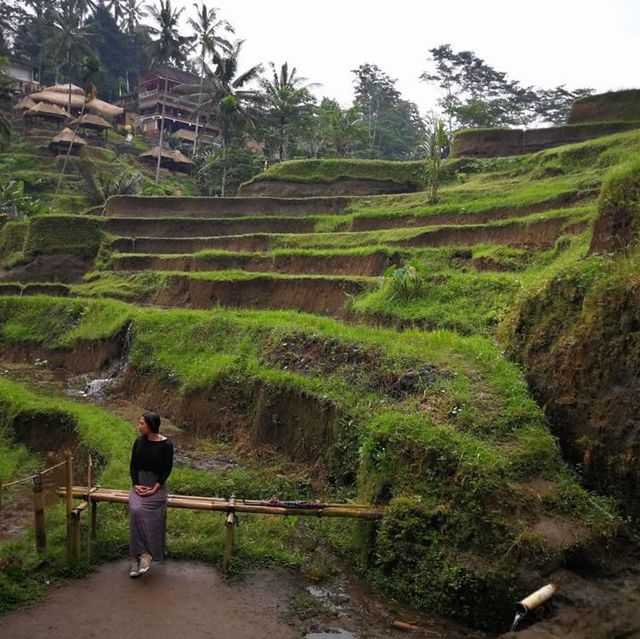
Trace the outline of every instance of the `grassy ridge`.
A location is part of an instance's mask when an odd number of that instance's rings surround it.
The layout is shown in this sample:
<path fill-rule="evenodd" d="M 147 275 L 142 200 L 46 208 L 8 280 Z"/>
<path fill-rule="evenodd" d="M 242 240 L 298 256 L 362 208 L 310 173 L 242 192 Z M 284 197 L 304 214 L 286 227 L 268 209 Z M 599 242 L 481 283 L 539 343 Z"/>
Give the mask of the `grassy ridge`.
<path fill-rule="evenodd" d="M 334 321 L 289 312 L 179 311 L 143 310 L 113 301 L 63 300 L 45 297 L 0 299 L 0 338 L 15 343 L 36 342 L 48 348 L 73 345 L 74 339 L 119 330 L 130 321 L 133 337 L 129 363 L 140 373 L 183 393 L 227 388 L 251 394 L 256 387 L 269 388 L 269 395 L 288 392 L 334 405 L 339 415 L 335 432 L 323 457 L 335 486 L 358 479 L 353 489 L 365 500 L 390 502 L 390 515 L 362 549 L 363 566 L 381 586 L 419 605 L 463 617 L 488 627 L 510 614 L 516 564 L 563 551 L 559 548 L 551 549 L 530 529 L 540 515 L 576 518 L 601 535 L 610 524 L 566 469 L 517 368 L 507 362 L 495 346 L 480 337 L 466 338 L 445 331 L 404 333 L 344 325 Z M 516 486 L 534 477 L 556 482 L 557 490 L 542 502 L 524 500 Z M 407 371 L 425 369 L 416 391 L 394 392 Z M 498 590 L 509 604 L 500 612 L 483 610 L 492 588 Z M 296 343 L 304 353 L 308 343 L 317 344 L 318 358 L 304 365 L 298 364 Z M 408 567 L 400 550 L 410 542 L 416 561 Z M 460 589 L 476 589 L 475 599 L 460 598 Z M 514 544 L 519 550 L 512 558 L 504 552 Z M 355 360 L 342 358 L 341 351 L 358 354 Z"/>

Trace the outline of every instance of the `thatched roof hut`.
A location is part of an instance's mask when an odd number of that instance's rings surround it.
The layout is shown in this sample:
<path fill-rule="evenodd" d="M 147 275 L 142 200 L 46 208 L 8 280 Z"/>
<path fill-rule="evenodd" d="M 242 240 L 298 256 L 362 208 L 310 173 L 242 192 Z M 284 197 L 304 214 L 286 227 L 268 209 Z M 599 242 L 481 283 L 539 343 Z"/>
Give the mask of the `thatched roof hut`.
<path fill-rule="evenodd" d="M 36 106 L 36 102 L 32 100 L 29 96 L 25 96 L 20 100 L 13 106 L 13 110 L 20 111 L 26 111 Z"/>
<path fill-rule="evenodd" d="M 75 85 L 71 85 L 71 95 L 69 95 L 69 85 L 55 85 L 39 92 L 33 93 L 27 96 L 36 102 L 43 102 L 68 107 L 70 98 L 71 108 L 75 110 L 81 110 L 84 104 L 85 110 L 102 116 L 115 117 L 119 117 L 124 112 L 124 108 L 116 106 L 97 98 L 88 100 L 85 106 L 85 99 L 84 91 Z"/>
<path fill-rule="evenodd" d="M 194 142 L 196 139 L 196 133 L 188 129 L 180 129 L 173 134 L 177 138 L 189 142 Z"/>
<path fill-rule="evenodd" d="M 84 114 L 73 119 L 70 123 L 72 125 L 77 125 L 78 128 L 86 128 L 101 131 L 113 128 L 111 124 L 99 116 L 87 113 Z"/>
<path fill-rule="evenodd" d="M 48 119 L 67 120 L 70 116 L 68 112 L 63 108 L 54 104 L 51 104 L 40 102 L 25 112 L 25 116 L 31 118 L 41 117 L 42 118 Z"/>
<path fill-rule="evenodd" d="M 72 152 L 77 151 L 82 147 L 87 145 L 87 142 L 67 127 L 63 129 L 60 133 L 53 138 L 49 144 L 49 148 L 54 151 L 63 152 L 67 152 L 71 144 Z"/>
<path fill-rule="evenodd" d="M 69 104 L 69 92 L 52 91 L 45 89 L 44 91 L 33 93 L 28 96 L 33 100 L 40 103 L 42 102 L 59 105 L 67 108 Z M 71 107 L 74 109 L 81 109 L 85 101 L 84 95 L 74 94 L 72 91 L 71 96 Z"/>
<path fill-rule="evenodd" d="M 158 162 L 157 161 L 159 153 L 161 157 L 160 164 L 161 166 L 170 170 L 188 172 L 193 162 L 178 150 L 171 151 L 164 149 L 160 150 L 157 146 L 139 155 L 139 158 L 144 161 Z"/>
<path fill-rule="evenodd" d="M 83 96 L 86 95 L 85 91 L 80 87 L 76 85 L 67 83 L 58 84 L 47 87 L 43 90 L 53 92 L 69 94 L 69 89 L 71 86 L 71 93 L 74 94 Z"/>
<path fill-rule="evenodd" d="M 124 109 L 120 107 L 101 100 L 97 98 L 95 98 L 87 102 L 86 108 L 91 112 L 112 117 L 118 117 L 124 113 Z"/>

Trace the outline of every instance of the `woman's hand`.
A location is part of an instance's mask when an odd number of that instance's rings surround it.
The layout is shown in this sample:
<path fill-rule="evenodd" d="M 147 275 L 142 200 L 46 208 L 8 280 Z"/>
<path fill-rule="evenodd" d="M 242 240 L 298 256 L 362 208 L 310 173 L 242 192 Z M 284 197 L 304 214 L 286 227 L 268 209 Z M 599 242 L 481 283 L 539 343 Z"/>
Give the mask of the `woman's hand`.
<path fill-rule="evenodd" d="M 156 483 L 153 487 L 149 487 L 140 485 L 135 486 L 134 489 L 137 494 L 141 496 L 150 496 L 156 493 L 160 489 L 160 484 Z"/>

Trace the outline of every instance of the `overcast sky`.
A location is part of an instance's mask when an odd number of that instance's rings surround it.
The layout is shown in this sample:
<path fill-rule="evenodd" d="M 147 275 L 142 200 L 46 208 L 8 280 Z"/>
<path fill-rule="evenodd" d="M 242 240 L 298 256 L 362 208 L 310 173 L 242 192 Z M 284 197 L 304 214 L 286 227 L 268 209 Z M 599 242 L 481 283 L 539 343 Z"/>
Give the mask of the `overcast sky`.
<path fill-rule="evenodd" d="M 599 91 L 640 87 L 640 0 L 536 0 L 526 3 L 515 0 L 444 0 L 437 2 L 422 0 L 321 0 L 207 0 L 207 5 L 220 8 L 220 16 L 230 21 L 236 29 L 236 36 L 246 40 L 243 50 L 241 70 L 259 62 L 274 61 L 278 66 L 286 60 L 304 77 L 323 85 L 314 93 L 336 98 L 345 105 L 353 99 L 353 75 L 349 72 L 364 62 L 376 64 L 396 80 L 404 97 L 415 102 L 423 114 L 435 106 L 439 92 L 418 79 L 427 66 L 428 49 L 449 42 L 455 50 L 471 50 L 492 66 L 524 84 L 548 87 L 564 84 L 569 88 L 592 87 Z M 174 6 L 185 6 L 183 17 L 193 14 L 194 0 L 173 0 Z"/>

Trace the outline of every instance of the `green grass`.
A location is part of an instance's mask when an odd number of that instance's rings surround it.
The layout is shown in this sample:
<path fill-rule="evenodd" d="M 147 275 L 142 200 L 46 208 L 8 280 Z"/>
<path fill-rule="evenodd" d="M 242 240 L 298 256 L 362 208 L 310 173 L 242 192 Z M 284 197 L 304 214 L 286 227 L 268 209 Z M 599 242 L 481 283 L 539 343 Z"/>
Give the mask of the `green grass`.
<path fill-rule="evenodd" d="M 256 176 L 252 181 L 278 180 L 327 183 L 343 178 L 367 179 L 376 180 L 386 180 L 399 183 L 408 183 L 420 187 L 424 182 L 424 164 L 420 162 L 403 162 L 376 160 L 327 159 L 323 160 L 298 160 L 283 162 L 274 165 L 264 172 Z"/>
<path fill-rule="evenodd" d="M 379 584 L 419 605 L 472 618 L 480 625 L 491 625 L 477 606 L 460 612 L 455 593 L 436 595 L 451 578 L 451 569 L 464 574 L 461 583 L 478 588 L 478 598 L 485 601 L 495 580 L 473 558 L 482 556 L 500 565 L 499 589 L 511 592 L 514 563 L 502 557 L 542 511 L 536 503 L 523 503 L 514 485 L 536 476 L 573 485 L 580 509 L 589 513 L 595 534 L 604 534 L 611 522 L 597 511 L 561 462 L 540 410 L 529 396 L 522 375 L 489 340 L 447 332 L 395 331 L 354 326 L 293 312 L 173 311 L 136 307 L 115 301 L 43 298 L 0 298 L 0 339 L 17 344 L 39 343 L 44 348 L 72 347 L 75 340 L 116 334 L 130 323 L 133 337 L 128 361 L 135 372 L 181 395 L 224 392 L 249 398 L 263 387 L 271 398 L 285 392 L 336 408 L 339 427 L 319 454 L 335 487 L 358 480 L 352 488 L 363 499 L 391 503 L 390 517 L 372 538 L 377 559 L 365 567 Z M 121 426 L 98 425 L 100 411 L 92 408 L 90 425 L 79 427 L 82 437 L 103 456 L 118 455 L 118 465 L 105 467 L 102 485 L 126 483 L 124 461 L 132 436 Z M 300 557 L 291 551 L 288 527 L 260 524 L 241 551 L 248 561 L 258 561 L 263 554 L 281 563 L 299 563 Z M 396 396 L 390 389 L 407 370 L 421 370 L 426 364 L 432 367 L 433 379 L 417 392 Z M 405 527 L 418 544 L 413 552 L 418 560 L 411 570 L 402 573 L 391 557 L 398 546 L 393 542 Z M 202 544 L 198 542 L 200 527 L 196 520 L 180 514 L 184 527 L 176 547 L 187 556 L 200 555 Z M 176 474 L 176 485 L 205 491 L 207 476 Z M 318 356 L 300 369 L 296 363 L 298 348 L 305 352 L 307 342 L 318 345 Z M 123 544 L 124 521 L 115 518 L 109 542 Z M 440 524 L 430 527 L 428 549 L 417 532 L 436 516 Z M 203 552 L 208 559 L 219 556 L 221 546 L 214 544 Z M 361 354 L 353 363 L 341 357 L 342 350 Z M 528 561 L 540 556 L 539 551 L 521 549 Z M 554 508 L 545 506 L 544 512 L 553 517 Z M 212 477 L 216 490 L 224 485 Z"/>

